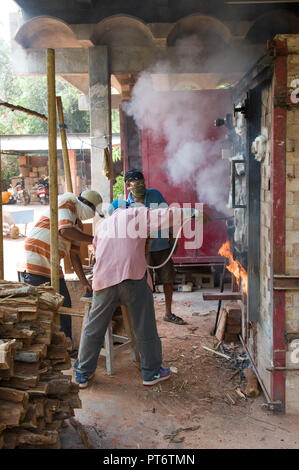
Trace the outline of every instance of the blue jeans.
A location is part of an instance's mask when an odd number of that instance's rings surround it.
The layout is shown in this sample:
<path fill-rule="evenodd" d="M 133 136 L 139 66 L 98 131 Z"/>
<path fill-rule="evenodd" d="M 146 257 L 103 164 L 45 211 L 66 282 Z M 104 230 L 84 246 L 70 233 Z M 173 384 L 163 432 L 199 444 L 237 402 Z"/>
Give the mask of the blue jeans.
<path fill-rule="evenodd" d="M 119 301 L 127 307 L 131 317 L 141 358 L 142 376 L 144 380 L 148 380 L 159 371 L 162 361 L 162 351 L 161 342 L 157 332 L 153 298 L 153 294 L 147 283 L 146 276 L 140 280 L 126 280 L 118 284 L 105 289 L 93 292 L 93 296 L 92 305 L 83 327 L 79 350 L 78 357 L 73 366 L 76 371 L 83 374 L 90 375 L 96 370 L 99 356 L 104 340 L 105 333 L 114 313 Z"/>
<path fill-rule="evenodd" d="M 20 282 L 24 282 L 31 285 L 36 286 L 40 285 L 46 282 L 51 282 L 51 279 L 47 277 L 28 273 L 26 272 L 20 273 Z M 60 314 L 60 320 L 61 330 L 65 333 L 67 337 L 72 338 L 72 333 L 71 316 L 62 314 Z M 59 278 L 59 293 L 64 296 L 64 300 L 63 305 L 65 307 L 71 307 L 71 300 L 69 292 L 67 288 L 66 283 L 64 278 Z"/>

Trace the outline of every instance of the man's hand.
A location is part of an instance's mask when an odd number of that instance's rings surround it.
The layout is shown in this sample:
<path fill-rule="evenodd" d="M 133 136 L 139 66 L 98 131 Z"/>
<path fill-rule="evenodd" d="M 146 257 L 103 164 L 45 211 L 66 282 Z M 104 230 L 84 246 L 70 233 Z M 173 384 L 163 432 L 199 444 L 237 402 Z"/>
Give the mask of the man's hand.
<path fill-rule="evenodd" d="M 89 284 L 85 284 L 83 288 L 84 292 L 84 294 L 86 294 L 92 292 L 92 286 L 88 283 Z"/>

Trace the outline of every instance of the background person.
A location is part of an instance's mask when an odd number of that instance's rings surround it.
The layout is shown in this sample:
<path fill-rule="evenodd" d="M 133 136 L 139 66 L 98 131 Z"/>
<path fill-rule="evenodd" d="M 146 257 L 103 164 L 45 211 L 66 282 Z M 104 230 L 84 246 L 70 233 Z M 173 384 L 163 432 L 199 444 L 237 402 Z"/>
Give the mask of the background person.
<path fill-rule="evenodd" d="M 130 190 L 127 201 L 128 203 L 137 202 L 141 203 L 150 208 L 151 204 L 160 205 L 164 207 L 169 207 L 162 194 L 156 189 L 152 189 L 146 188 L 144 177 L 142 172 L 136 169 L 132 169 L 127 171 L 124 178 L 127 189 Z M 165 299 L 165 315 L 162 320 L 181 325 L 187 324 L 182 318 L 172 313 L 173 284 L 175 280 L 175 272 L 171 257 L 168 262 L 162 267 L 156 270 L 155 273 L 158 277 L 159 283 L 163 284 Z M 169 240 L 161 231 L 156 234 L 152 234 L 147 256 L 147 264 L 151 266 L 158 266 L 166 260 L 170 253 L 173 241 L 171 236 Z"/>

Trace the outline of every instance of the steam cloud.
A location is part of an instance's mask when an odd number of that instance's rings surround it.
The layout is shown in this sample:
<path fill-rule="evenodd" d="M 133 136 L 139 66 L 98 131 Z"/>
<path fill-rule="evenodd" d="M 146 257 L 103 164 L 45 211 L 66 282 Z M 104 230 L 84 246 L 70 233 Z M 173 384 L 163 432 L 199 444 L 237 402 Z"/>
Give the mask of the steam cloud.
<path fill-rule="evenodd" d="M 133 89 L 131 99 L 124 107 L 125 112 L 134 118 L 138 127 L 150 131 L 155 140 L 164 139 L 166 143 L 164 168 L 174 184 L 178 185 L 184 182 L 189 182 L 197 192 L 199 202 L 208 204 L 223 212 L 228 212 L 227 204 L 228 200 L 227 182 L 229 177 L 229 170 L 227 162 L 221 159 L 221 143 L 214 140 L 207 140 L 207 129 L 211 127 L 211 122 L 205 121 L 205 113 L 199 114 L 193 93 L 170 93 L 156 90 L 153 78 L 157 74 L 163 74 L 171 80 L 171 74 L 177 73 L 178 69 L 183 72 L 189 70 L 195 60 L 200 63 L 203 59 L 203 48 L 197 36 L 193 35 L 185 39 L 176 42 L 176 55 L 178 59 L 179 67 L 174 71 L 169 61 L 160 62 L 140 75 Z M 209 157 L 217 154 L 217 159 Z"/>

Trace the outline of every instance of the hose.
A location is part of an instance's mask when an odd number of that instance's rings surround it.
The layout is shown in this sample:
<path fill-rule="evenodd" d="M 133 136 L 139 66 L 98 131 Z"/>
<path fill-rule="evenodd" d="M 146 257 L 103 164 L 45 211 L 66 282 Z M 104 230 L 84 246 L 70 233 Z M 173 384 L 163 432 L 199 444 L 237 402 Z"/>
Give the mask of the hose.
<path fill-rule="evenodd" d="M 189 218 L 185 220 L 185 221 L 181 226 L 175 238 L 175 241 L 171 251 L 166 260 L 162 263 L 160 265 L 154 266 L 147 265 L 148 268 L 153 269 L 155 276 L 155 269 L 158 269 L 162 267 L 169 261 L 172 256 L 177 244 L 178 240 L 178 239 L 185 224 L 191 220 L 191 217 L 189 220 Z"/>

